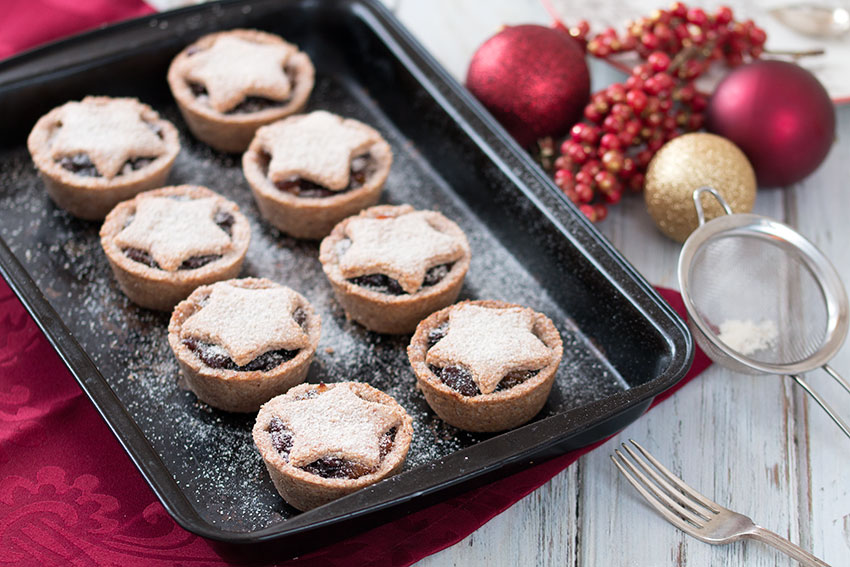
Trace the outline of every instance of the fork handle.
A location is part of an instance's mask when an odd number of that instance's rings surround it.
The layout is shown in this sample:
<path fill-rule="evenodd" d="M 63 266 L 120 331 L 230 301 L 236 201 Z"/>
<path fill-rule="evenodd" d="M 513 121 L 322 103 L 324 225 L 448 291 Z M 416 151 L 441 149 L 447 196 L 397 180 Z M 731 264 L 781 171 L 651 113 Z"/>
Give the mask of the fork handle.
<path fill-rule="evenodd" d="M 828 564 L 777 534 L 760 526 L 756 526 L 753 530 L 745 535 L 746 537 L 760 541 L 769 545 L 795 559 L 803 565 L 807 567 L 830 567 Z"/>

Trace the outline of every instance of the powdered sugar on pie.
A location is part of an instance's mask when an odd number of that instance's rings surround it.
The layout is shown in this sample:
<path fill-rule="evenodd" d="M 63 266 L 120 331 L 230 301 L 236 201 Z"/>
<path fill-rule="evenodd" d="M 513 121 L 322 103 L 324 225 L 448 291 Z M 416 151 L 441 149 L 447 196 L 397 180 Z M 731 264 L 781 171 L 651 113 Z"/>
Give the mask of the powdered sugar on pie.
<path fill-rule="evenodd" d="M 124 229 L 115 236 L 115 242 L 121 249 L 134 248 L 148 252 L 162 269 L 169 272 L 176 271 L 184 261 L 191 257 L 214 254 L 222 255 L 233 247 L 231 239 L 213 220 L 218 209 L 217 198 L 204 198 L 185 200 L 179 200 L 167 197 L 139 198 L 134 218 Z"/>
<path fill-rule="evenodd" d="M 284 181 L 294 177 L 301 177 L 335 191 L 345 189 L 349 184 L 351 159 L 382 139 L 374 129 L 357 121 L 340 117 L 324 111 L 316 111 L 306 115 L 294 116 L 262 128 L 256 133 L 262 147 L 271 157 L 267 174 L 272 182 Z"/>
<path fill-rule="evenodd" d="M 345 234 L 351 242 L 351 246 L 340 255 L 339 264 L 343 277 L 350 278 L 377 273 L 384 274 L 396 280 L 406 293 L 416 293 L 422 286 L 427 270 L 435 266 L 456 261 L 465 254 L 465 241 L 460 237 L 440 232 L 428 220 L 437 213 L 430 211 L 413 211 L 396 217 L 384 218 L 354 217 L 346 225 Z"/>
<path fill-rule="evenodd" d="M 222 113 L 229 111 L 239 104 L 248 96 L 258 96 L 278 101 L 285 101 L 290 95 L 292 86 L 285 70 L 285 66 L 291 55 L 297 52 L 297 47 L 284 42 L 276 43 L 259 43 L 250 41 L 234 35 L 223 34 L 215 40 L 212 46 L 183 60 L 181 71 L 188 80 L 202 84 L 206 88 L 209 104 L 215 110 Z"/>
<path fill-rule="evenodd" d="M 324 457 L 334 457 L 354 461 L 375 469 L 381 463 L 380 442 L 383 435 L 392 428 L 401 425 L 403 418 L 394 407 L 360 398 L 347 383 L 339 383 L 315 397 L 298 400 L 284 396 L 274 400 L 273 412 L 283 421 L 292 436 L 292 446 L 289 456 L 290 465 L 302 467 Z"/>
<path fill-rule="evenodd" d="M 201 309 L 186 319 L 182 326 L 181 338 L 195 338 L 223 347 L 237 365 L 244 366 L 265 352 L 282 349 L 293 350 L 305 348 L 310 345 L 309 336 L 293 318 L 293 312 L 301 305 L 301 297 L 288 287 L 250 288 L 239 287 L 226 282 L 220 282 L 213 285 L 209 298 Z"/>
<path fill-rule="evenodd" d="M 157 158 L 167 151 L 165 143 L 141 117 L 144 107 L 134 99 L 120 98 L 88 97 L 79 102 L 70 102 L 61 107 L 56 132 L 49 142 L 50 157 L 55 160 L 80 154 L 87 155 L 102 177 L 112 179 L 120 172 L 126 162 L 133 158 Z"/>
<path fill-rule="evenodd" d="M 531 331 L 534 327 L 534 311 L 526 308 L 507 308 L 497 309 L 471 305 L 460 305 L 450 311 L 447 334 L 426 354 L 426 363 L 440 367 L 458 365 L 467 369 L 483 394 L 492 393 L 506 374 L 513 371 L 541 369 L 551 362 L 554 353 Z"/>

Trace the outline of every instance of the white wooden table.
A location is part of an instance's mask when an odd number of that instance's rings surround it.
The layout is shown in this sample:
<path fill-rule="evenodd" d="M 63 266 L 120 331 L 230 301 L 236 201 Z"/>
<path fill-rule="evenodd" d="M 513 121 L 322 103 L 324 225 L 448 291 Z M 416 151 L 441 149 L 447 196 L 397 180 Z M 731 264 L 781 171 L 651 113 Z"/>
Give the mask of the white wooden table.
<path fill-rule="evenodd" d="M 850 442 L 789 378 L 741 376 L 714 366 L 667 401 L 643 416 L 610 442 L 587 455 L 549 482 L 458 544 L 420 562 L 421 567 L 449 565 L 486 565 L 490 567 L 525 565 L 588 566 L 745 565 L 749 567 L 790 566 L 797 563 L 759 543 L 747 542 L 721 547 L 706 545 L 678 531 L 645 504 L 637 492 L 620 477 L 608 457 L 616 447 L 631 437 L 639 441 L 690 484 L 722 504 L 753 517 L 761 525 L 791 539 L 834 566 L 850 565 Z M 839 108 L 838 139 L 825 164 L 801 184 L 781 190 L 761 190 L 754 211 L 791 224 L 816 243 L 835 264 L 845 282 L 850 282 L 850 225 L 846 216 L 850 210 L 850 107 Z M 468 62 L 475 49 L 504 24 L 551 22 L 538 0 L 384 0 L 398 17 L 458 80 L 463 81 Z M 649 217 L 640 196 L 632 196 L 613 208 L 599 228 L 652 284 L 676 288 L 676 262 L 680 246 L 660 235 Z M 850 397 L 824 374 L 814 373 L 809 380 L 850 420 Z M 850 375 L 849 345 L 835 358 L 833 367 Z M 593 66 L 594 83 L 607 83 L 603 66 Z M 187 3 L 183 0 L 152 0 L 159 9 Z M 647 13 L 666 3 L 647 1 Z"/>

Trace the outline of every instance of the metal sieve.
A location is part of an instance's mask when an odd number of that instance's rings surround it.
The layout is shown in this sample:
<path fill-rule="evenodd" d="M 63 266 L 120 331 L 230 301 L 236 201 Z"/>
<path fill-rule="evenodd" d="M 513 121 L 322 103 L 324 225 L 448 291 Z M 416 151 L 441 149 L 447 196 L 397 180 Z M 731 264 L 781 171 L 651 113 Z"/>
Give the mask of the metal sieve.
<path fill-rule="evenodd" d="M 683 244 L 678 265 L 679 284 L 689 318 L 688 324 L 697 343 L 712 360 L 730 369 L 743 373 L 788 375 L 816 401 L 849 438 L 850 428 L 803 378 L 803 374 L 820 367 L 850 393 L 850 384 L 827 364 L 842 346 L 848 331 L 848 298 L 838 273 L 826 257 L 808 240 L 785 224 L 755 214 L 734 214 L 717 190 L 703 186 L 692 193 L 700 225 Z M 722 337 L 721 326 L 730 321 L 744 321 L 775 326 L 778 331 L 772 344 L 759 350 L 743 352 L 743 348 Z M 714 196 L 722 206 L 726 214 L 706 222 L 701 197 L 704 192 Z"/>

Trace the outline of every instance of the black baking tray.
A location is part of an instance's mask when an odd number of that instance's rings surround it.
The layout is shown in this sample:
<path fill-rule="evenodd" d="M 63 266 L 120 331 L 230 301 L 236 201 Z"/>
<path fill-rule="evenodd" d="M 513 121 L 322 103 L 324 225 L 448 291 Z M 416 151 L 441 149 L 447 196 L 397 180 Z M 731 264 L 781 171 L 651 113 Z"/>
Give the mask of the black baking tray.
<path fill-rule="evenodd" d="M 693 357 L 692 341 L 684 324 L 630 265 L 597 232 L 469 93 L 449 76 L 378 2 L 370 0 L 314 1 L 249 0 L 201 5 L 117 24 L 43 47 L 0 63 L 0 269 L 164 505 L 179 524 L 194 533 L 233 546 L 281 543 L 290 554 L 341 538 L 551 456 L 589 444 L 619 430 L 641 415 L 656 396 L 684 377 Z M 249 436 L 253 416 L 230 414 L 209 408 L 176 386 L 178 369 L 165 340 L 168 315 L 134 307 L 119 291 L 98 244 L 98 223 L 81 221 L 56 208 L 46 196 L 25 148 L 26 136 L 38 117 L 53 107 L 88 94 L 136 96 L 180 127 L 183 147 L 169 181 L 204 184 L 236 201 L 251 221 L 253 236 L 243 275 L 270 277 L 303 292 L 323 316 L 323 337 L 308 380 L 365 380 L 394 396 L 414 418 L 415 438 L 404 472 L 372 487 L 304 514 L 288 507 L 276 494 Z M 202 34 L 233 27 L 253 27 L 277 33 L 296 43 L 311 56 L 317 69 L 317 85 L 309 105 L 360 119 L 378 128 L 392 145 L 395 159 L 382 201 L 442 210 L 468 233 L 474 257 L 461 297 L 498 299 L 525 304 L 550 315 L 565 340 L 565 355 L 548 405 L 530 424 L 499 435 L 469 435 L 445 425 L 429 410 L 418 390 L 404 351 L 409 337 L 379 336 L 345 320 L 317 263 L 317 243 L 293 240 L 262 223 L 241 172 L 239 156 L 217 153 L 190 137 L 165 84 L 166 69 L 174 54 Z"/>

